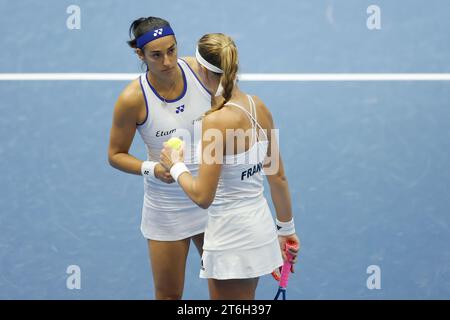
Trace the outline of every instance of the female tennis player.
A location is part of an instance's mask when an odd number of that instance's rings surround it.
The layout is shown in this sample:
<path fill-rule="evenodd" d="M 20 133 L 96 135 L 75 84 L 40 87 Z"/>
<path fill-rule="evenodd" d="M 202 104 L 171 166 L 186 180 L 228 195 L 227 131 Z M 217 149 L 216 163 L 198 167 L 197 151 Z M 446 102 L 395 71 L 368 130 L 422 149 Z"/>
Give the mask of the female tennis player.
<path fill-rule="evenodd" d="M 193 203 L 173 180 L 170 174 L 158 161 L 162 144 L 170 136 L 184 130 L 193 133 L 196 119 L 211 108 L 211 96 L 195 75 L 197 64 L 195 58 L 189 57 L 184 60 L 177 58 L 177 42 L 173 31 L 168 21 L 155 17 L 136 19 L 131 25 L 129 32 L 132 39 L 128 43 L 147 67 L 147 71 L 127 86 L 120 95 L 115 106 L 108 153 L 109 163 L 115 168 L 128 173 L 144 176 L 144 197 L 142 213 L 141 229 L 143 236 L 147 239 L 154 282 L 155 299 L 182 299 L 186 261 L 191 239 L 201 255 L 204 231 L 207 219 L 207 212 Z M 147 147 L 147 159 L 143 161 L 128 153 L 137 129 Z M 198 164 L 187 164 L 191 172 L 197 172 Z"/>
<path fill-rule="evenodd" d="M 208 208 L 208 219 L 205 235 L 200 276 L 208 279 L 209 290 L 211 299 L 254 299 L 259 276 L 270 273 L 282 265 L 287 256 L 283 253 L 287 240 L 299 245 L 299 240 L 296 235 L 291 208 L 290 193 L 276 139 L 271 134 L 274 125 L 270 111 L 259 98 L 248 95 L 240 90 L 236 83 L 236 77 L 238 69 L 238 55 L 236 46 L 231 38 L 222 34 L 206 34 L 199 40 L 196 55 L 201 79 L 211 92 L 215 92 L 223 98 L 207 112 L 202 120 L 202 138 L 200 152 L 201 161 L 197 177 L 184 163 L 183 150 L 175 150 L 165 143 L 161 155 L 161 161 L 192 201 L 202 208 Z M 271 168 L 273 172 L 267 176 L 277 216 L 277 229 L 274 223 L 268 204 L 263 193 L 263 167 L 267 169 Z M 297 250 L 289 252 L 296 256 Z M 243 135 L 238 133 L 249 132 Z"/>

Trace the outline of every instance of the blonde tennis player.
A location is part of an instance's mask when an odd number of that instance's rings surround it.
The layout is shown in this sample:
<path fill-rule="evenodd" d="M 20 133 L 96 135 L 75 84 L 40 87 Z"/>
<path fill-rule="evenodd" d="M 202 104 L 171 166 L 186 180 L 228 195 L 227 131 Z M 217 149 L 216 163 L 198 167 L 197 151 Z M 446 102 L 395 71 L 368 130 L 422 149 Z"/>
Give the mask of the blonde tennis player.
<path fill-rule="evenodd" d="M 201 161 L 197 177 L 184 163 L 183 149 L 179 150 L 171 148 L 165 143 L 161 155 L 161 163 L 170 171 L 171 175 L 193 202 L 202 208 L 208 208 L 208 220 L 205 232 L 200 277 L 207 278 L 211 299 L 254 299 L 259 277 L 272 272 L 283 264 L 285 243 L 289 240 L 299 244 L 299 240 L 296 234 L 292 215 L 290 193 L 276 139 L 270 134 L 274 128 L 271 113 L 260 99 L 248 95 L 240 90 L 236 83 L 238 67 L 238 55 L 236 46 L 231 38 L 223 34 L 206 34 L 199 40 L 196 55 L 200 77 L 210 92 L 216 92 L 217 102 L 205 115 L 202 120 L 202 139 L 198 150 Z M 269 206 L 263 193 L 263 171 L 269 168 L 273 170 L 266 175 L 269 183 L 277 218 L 276 226 L 272 217 Z M 290 252 L 296 257 L 297 251 Z"/>

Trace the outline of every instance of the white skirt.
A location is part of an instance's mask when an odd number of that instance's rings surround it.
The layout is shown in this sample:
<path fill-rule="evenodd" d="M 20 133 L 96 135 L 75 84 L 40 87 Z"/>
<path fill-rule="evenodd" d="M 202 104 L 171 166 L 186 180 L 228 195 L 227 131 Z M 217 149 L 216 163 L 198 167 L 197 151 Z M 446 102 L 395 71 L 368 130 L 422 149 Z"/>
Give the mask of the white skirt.
<path fill-rule="evenodd" d="M 162 241 L 175 241 L 188 238 L 204 232 L 205 230 L 208 217 L 208 211 L 201 208 L 191 201 L 181 188 L 176 184 L 165 184 L 159 181 L 155 178 L 149 177 L 144 179 L 144 197 L 142 210 L 141 229 L 143 236 L 147 239 Z"/>
<path fill-rule="evenodd" d="M 280 247 L 277 237 L 274 240 L 263 246 L 252 249 L 233 249 L 221 251 L 212 251 L 204 250 L 202 257 L 202 264 L 200 272 L 200 278 L 211 278 L 220 280 L 233 279 L 242 279 L 253 278 L 268 274 L 279 267 L 283 264 L 282 256 Z"/>
<path fill-rule="evenodd" d="M 175 241 L 185 239 L 199 234 L 204 233 L 207 220 L 207 214 L 204 209 L 198 208 L 185 209 L 178 211 L 171 212 L 154 210 L 144 206 L 142 213 L 141 226 L 141 232 L 145 239 L 163 241 Z"/>

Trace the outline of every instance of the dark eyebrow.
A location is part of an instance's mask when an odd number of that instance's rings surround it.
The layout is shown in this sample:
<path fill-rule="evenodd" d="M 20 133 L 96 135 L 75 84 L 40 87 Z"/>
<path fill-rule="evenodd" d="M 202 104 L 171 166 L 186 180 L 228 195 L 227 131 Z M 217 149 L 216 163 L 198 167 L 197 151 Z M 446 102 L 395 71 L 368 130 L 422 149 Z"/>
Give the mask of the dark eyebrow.
<path fill-rule="evenodd" d="M 175 43 L 166 50 L 169 50 L 175 48 L 176 44 Z M 150 53 L 154 54 L 155 53 L 159 53 L 162 51 L 157 50 L 155 51 L 150 51 Z"/>

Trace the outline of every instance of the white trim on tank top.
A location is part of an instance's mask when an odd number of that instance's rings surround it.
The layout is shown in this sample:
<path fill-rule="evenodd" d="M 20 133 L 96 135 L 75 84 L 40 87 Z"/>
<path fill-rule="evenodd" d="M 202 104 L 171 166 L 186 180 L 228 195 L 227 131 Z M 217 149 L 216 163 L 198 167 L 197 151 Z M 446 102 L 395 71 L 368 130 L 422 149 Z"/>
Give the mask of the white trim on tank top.
<path fill-rule="evenodd" d="M 250 95 L 247 95 L 250 104 L 251 110 L 255 113 L 255 117 L 248 111 L 243 107 L 235 103 L 232 102 L 228 102 L 224 105 L 231 105 L 237 107 L 245 112 L 250 121 L 252 125 L 252 137 L 254 137 L 253 141 L 255 142 L 249 148 L 249 149 L 244 152 L 236 154 L 234 154 L 224 155 L 225 158 L 228 158 L 243 155 L 250 152 L 258 143 L 268 143 L 268 137 L 266 133 L 264 128 L 257 122 L 256 115 L 256 105 Z M 266 140 L 260 141 L 261 140 L 256 140 L 256 125 L 261 129 L 265 136 Z"/>

